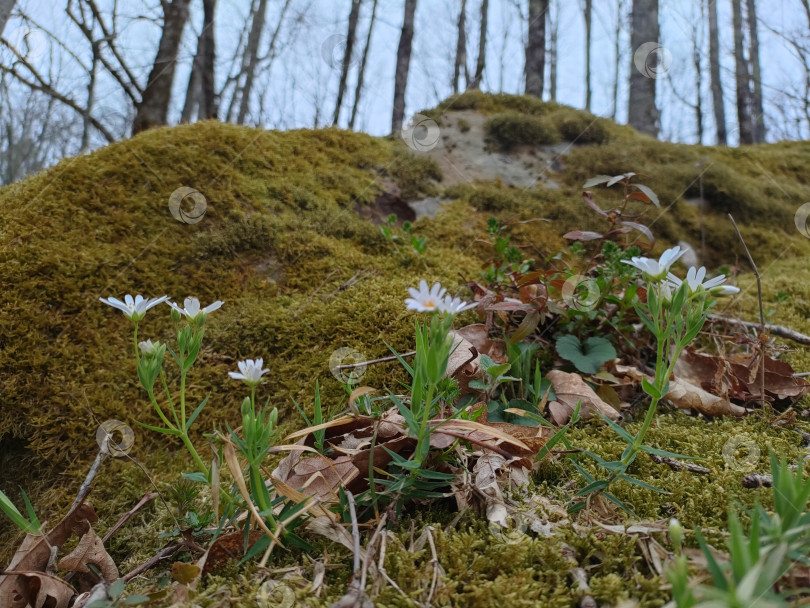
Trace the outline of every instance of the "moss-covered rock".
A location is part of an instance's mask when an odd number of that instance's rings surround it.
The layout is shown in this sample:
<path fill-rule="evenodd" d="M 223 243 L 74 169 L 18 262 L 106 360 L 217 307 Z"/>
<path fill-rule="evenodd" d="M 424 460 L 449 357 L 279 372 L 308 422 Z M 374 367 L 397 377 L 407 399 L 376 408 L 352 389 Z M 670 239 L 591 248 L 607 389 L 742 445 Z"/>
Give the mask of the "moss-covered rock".
<path fill-rule="evenodd" d="M 286 430 L 301 425 L 291 399 L 310 412 L 316 379 L 321 381 L 324 404 L 333 410 L 346 406 L 346 393 L 329 372 L 329 356 L 340 347 L 356 348 L 369 358 L 411 348 L 412 319 L 402 308 L 406 288 L 423 277 L 452 287 L 475 277 L 493 253 L 483 237 L 489 215 L 512 222 L 512 236 L 540 261 L 566 247 L 560 235 L 572 229 L 604 230 L 604 221 L 581 202 L 581 185 L 594 174 L 633 171 L 660 195 L 661 209 L 648 208 L 645 217 L 662 246 L 684 239 L 705 246 L 704 260 L 736 272 L 747 267 L 725 212 L 733 211 L 762 271 L 766 308 L 775 309 L 771 319 L 810 334 L 810 273 L 805 262 L 810 242 L 792 226 L 794 210 L 810 199 L 810 143 L 798 142 L 730 149 L 659 143 L 603 119 L 528 97 L 467 92 L 427 112 L 436 120 L 459 108 L 555 125 L 554 140 L 575 142 L 549 166 L 559 189 L 507 187 L 497 182 L 443 185 L 443 176 L 431 158 L 410 154 L 401 142 L 333 129 L 271 132 L 212 122 L 150 131 L 87 155 L 69 159 L 25 181 L 0 189 L 0 223 L 4 240 L 0 261 L 0 487 L 18 503 L 18 484 L 32 496 L 41 519 L 55 520 L 70 503 L 95 454 L 97 421 L 120 418 L 136 430 L 134 456 L 160 487 L 193 467 L 179 444 L 137 426 L 157 420 L 136 378 L 130 322 L 97 298 L 126 293 L 226 301 L 210 318 L 204 348 L 188 382 L 193 403 L 210 394 L 209 405 L 195 425 L 195 441 L 214 426 L 236 423 L 241 389 L 226 376 L 240 358 L 263 357 L 271 372 L 260 394 L 280 409 Z M 534 538 L 517 549 L 493 544 L 485 525 L 474 517 L 435 537 L 446 577 L 436 599 L 447 604 L 488 606 L 507 598 L 515 605 L 572 605 L 576 598 L 559 552 L 562 541 L 574 547 L 578 558 L 592 565 L 591 592 L 601 602 L 623 596 L 641 598 L 647 606 L 663 604 L 662 581 L 637 564 L 633 540 L 565 533 L 553 542 Z M 744 493 L 735 472 L 723 468 L 722 444 L 737 432 L 755 436 L 765 459 L 769 447 L 796 459 L 801 451 L 798 434 L 771 426 L 767 416 L 709 422 L 680 414 L 659 416 L 649 441 L 660 447 L 710 457 L 711 478 L 673 472 L 640 458 L 635 473 L 675 493 L 666 497 L 634 486 L 618 487 L 617 494 L 646 518 L 681 517 L 684 523 L 720 530 L 730 499 L 749 505 L 766 492 Z M 396 255 L 376 227 L 356 214 L 394 182 L 405 199 L 438 195 L 452 202 L 433 220 L 419 219 L 415 229 L 429 239 L 425 256 Z M 92 496 L 104 530 L 151 486 L 141 469 L 124 459 L 105 461 Z M 111 553 L 125 570 L 154 552 L 138 539 L 153 538 L 172 522 L 162 507 L 149 506 L 112 538 Z M 397 528 L 402 543 L 389 546 L 388 571 L 408 595 L 430 566 L 428 554 L 411 555 L 404 542 L 407 528 Z M 195 188 L 207 198 L 206 216 L 196 224 L 180 223 L 168 211 L 169 196 L 182 185 Z M 249 599 L 259 583 L 247 569 L 240 578 L 208 578 L 199 605 L 223 605 L 224 588 Z M 622 449 L 606 429 L 593 424 L 574 430 L 570 440 L 607 457 Z M 167 307 L 148 312 L 138 338 L 172 340 Z M 381 365 L 369 368 L 363 384 L 394 390 L 406 376 L 399 366 Z M 555 497 L 571 471 L 550 463 L 540 470 L 536 489 Z M 738 282 L 745 290 L 729 312 L 752 315 L 757 308 L 753 278 L 743 274 Z M 340 596 L 349 569 L 339 569 L 319 604 Z M 391 587 L 378 598 L 382 606 L 416 605 Z M 600 187 L 594 194 L 602 207 L 614 206 L 618 193 Z M 787 355 L 800 372 L 810 368 L 810 357 L 802 350 Z M 440 512 L 426 511 L 418 526 L 443 518 Z M 701 192 L 707 202 L 702 210 L 687 203 Z M 6 562 L 14 542 L 0 549 L 0 562 Z M 345 566 L 350 558 L 343 551 L 335 560 Z M 0 535 L 8 535 L 7 521 L 0 521 Z M 293 552 L 280 560 L 301 561 Z"/>

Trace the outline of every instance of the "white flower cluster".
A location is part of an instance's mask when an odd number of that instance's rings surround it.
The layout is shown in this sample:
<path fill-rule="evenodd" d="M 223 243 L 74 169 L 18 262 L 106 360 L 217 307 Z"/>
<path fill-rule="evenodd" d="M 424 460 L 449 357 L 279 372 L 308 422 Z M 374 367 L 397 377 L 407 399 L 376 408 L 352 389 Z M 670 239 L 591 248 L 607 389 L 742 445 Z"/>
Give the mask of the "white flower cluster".
<path fill-rule="evenodd" d="M 427 283 L 424 279 L 420 281 L 418 290 L 412 287 L 408 289 L 411 298 L 406 298 L 405 302 L 407 309 L 422 312 L 436 311 L 453 315 L 470 309 L 476 306 L 475 302 L 469 303 L 465 303 L 459 297 L 454 298 L 449 295 L 445 295 L 446 289 L 442 287 L 438 281 L 429 289 Z"/>
<path fill-rule="evenodd" d="M 666 278 L 665 287 L 676 290 L 680 288 L 683 281 L 669 271 L 671 265 L 687 252 L 676 246 L 665 251 L 658 260 L 642 257 L 633 257 L 629 260 L 622 260 L 623 262 L 631 265 L 642 271 L 645 277 L 652 282 L 660 282 Z M 704 290 L 715 296 L 729 296 L 739 293 L 739 288 L 728 285 L 723 285 L 726 279 L 725 274 L 705 280 L 707 270 L 701 266 L 700 268 L 690 267 L 687 273 L 686 280 L 690 294 L 694 294 Z"/>

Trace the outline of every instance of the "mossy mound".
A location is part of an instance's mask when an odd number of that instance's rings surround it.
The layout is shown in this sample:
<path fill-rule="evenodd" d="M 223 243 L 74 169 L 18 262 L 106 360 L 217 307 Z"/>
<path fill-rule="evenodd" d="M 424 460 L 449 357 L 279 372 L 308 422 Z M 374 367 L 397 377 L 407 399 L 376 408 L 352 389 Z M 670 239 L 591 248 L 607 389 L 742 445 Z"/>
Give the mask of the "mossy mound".
<path fill-rule="evenodd" d="M 576 142 L 559 160 L 558 189 L 506 187 L 496 182 L 443 186 L 441 174 L 430 157 L 411 154 L 401 142 L 333 129 L 268 132 L 212 122 L 150 131 L 85 156 L 66 159 L 53 168 L 0 191 L 0 215 L 4 244 L 0 258 L 0 379 L 0 485 L 19 505 L 18 483 L 32 496 L 41 518 L 53 521 L 70 503 L 96 451 L 97 421 L 120 418 L 136 430 L 135 456 L 160 485 L 192 467 L 180 445 L 137 426 L 136 421 L 157 422 L 136 377 L 130 322 L 97 298 L 128 293 L 226 302 L 210 319 L 202 353 L 188 380 L 193 403 L 210 394 L 209 406 L 195 425 L 200 433 L 237 421 L 242 388 L 226 376 L 240 358 L 263 357 L 271 372 L 260 396 L 279 408 L 287 429 L 302 425 L 291 399 L 310 412 L 316 379 L 328 409 L 344 406 L 347 397 L 328 369 L 331 354 L 340 347 L 354 348 L 370 359 L 389 354 L 385 341 L 400 351 L 412 349 L 412 318 L 402 307 L 406 289 L 423 277 L 453 287 L 476 277 L 493 252 L 481 239 L 491 214 L 505 220 L 551 219 L 513 225 L 514 241 L 531 246 L 530 256 L 541 261 L 566 247 L 560 235 L 571 229 L 604 229 L 604 224 L 580 199 L 581 184 L 594 174 L 634 171 L 659 194 L 663 205 L 645 215 L 662 247 L 682 238 L 697 244 L 705 234 L 707 263 L 745 266 L 741 250 L 724 212 L 733 211 L 763 271 L 767 305 L 777 309 L 772 320 L 809 332 L 810 276 L 802 263 L 810 244 L 793 226 L 793 212 L 810 198 L 810 143 L 798 142 L 731 150 L 658 143 L 606 120 L 527 97 L 470 93 L 448 100 L 429 113 L 437 119 L 454 109 L 471 109 L 490 115 L 557 117 L 555 137 L 572 142 L 593 123 L 601 130 L 586 146 Z M 442 591 L 447 602 L 485 606 L 509 595 L 564 606 L 576 599 L 557 551 L 562 543 L 534 539 L 504 564 L 504 548 L 490 542 L 486 526 L 474 518 L 436 537 L 448 579 Z M 663 448 L 712 456 L 712 480 L 668 472 L 657 486 L 683 488 L 668 499 L 630 486 L 618 494 L 650 518 L 671 516 L 665 504 L 677 504 L 687 525 L 719 526 L 731 496 L 750 504 L 752 494 L 742 494 L 738 478 L 724 470 L 717 442 L 739 430 L 762 438 L 763 466 L 770 444 L 792 459 L 799 455 L 799 437 L 771 428 L 765 418 L 709 423 L 679 415 L 661 417 L 651 440 Z M 369 205 L 393 182 L 405 199 L 436 195 L 453 201 L 433 220 L 419 219 L 415 229 L 429 238 L 425 256 L 397 256 L 374 225 L 358 217 L 356 208 Z M 613 551 L 616 555 L 593 578 L 592 591 L 600 598 L 645 596 L 653 606 L 664 596 L 659 579 L 625 568 L 633 540 L 577 539 L 573 533 L 564 538 L 584 561 Z M 150 486 L 142 472 L 128 460 L 106 462 L 91 498 L 106 529 Z M 154 553 L 141 539 L 155 537 L 169 521 L 162 507 L 150 506 L 112 538 L 111 552 L 125 570 Z M 168 210 L 169 195 L 182 185 L 195 188 L 208 199 L 205 217 L 194 225 L 177 222 Z M 391 546 L 389 571 L 406 591 L 431 558 Z M 139 339 L 171 340 L 168 308 L 160 306 L 141 325 Z M 606 456 L 620 447 L 605 430 L 593 425 L 571 438 Z M 362 383 L 394 390 L 406 374 L 396 365 L 371 366 Z M 209 589 L 229 586 L 249 598 L 256 580 L 210 579 Z M 553 495 L 562 471 L 551 464 L 539 476 L 537 489 Z M 734 310 L 755 311 L 749 277 L 739 279 L 747 290 Z M 339 597 L 348 569 L 333 575 L 335 586 L 322 599 Z M 699 194 L 701 174 L 706 206 L 702 211 L 685 202 Z M 393 591 L 380 599 L 386 605 L 413 605 Z M 608 208 L 617 194 L 599 188 L 596 202 Z M 810 358 L 798 351 L 789 358 L 803 372 Z M 640 475 L 660 473 L 660 467 L 639 460 Z M 0 563 L 6 562 L 15 541 L 0 549 Z M 219 605 L 214 591 L 200 605 Z M 430 510 L 419 524 L 443 517 Z M 792 299 L 779 305 L 780 290 Z M 476 320 L 472 311 L 459 322 Z M 2 519 L 0 535 L 10 532 Z"/>

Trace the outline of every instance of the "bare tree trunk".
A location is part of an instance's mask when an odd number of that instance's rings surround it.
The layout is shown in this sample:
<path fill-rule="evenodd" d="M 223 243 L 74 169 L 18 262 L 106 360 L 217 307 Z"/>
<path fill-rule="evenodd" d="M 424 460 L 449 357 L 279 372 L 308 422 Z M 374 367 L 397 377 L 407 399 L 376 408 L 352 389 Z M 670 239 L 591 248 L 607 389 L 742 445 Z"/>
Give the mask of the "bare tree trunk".
<path fill-rule="evenodd" d="M 457 25 L 457 42 L 452 85 L 453 93 L 456 94 L 459 92 L 459 82 L 462 72 L 462 66 L 466 73 L 466 65 L 467 61 L 466 52 L 466 8 L 467 0 L 461 0 L 461 5 Z"/>
<path fill-rule="evenodd" d="M 586 94 L 585 109 L 590 112 L 592 95 L 591 84 L 591 68 L 592 14 L 592 0 L 585 0 L 584 7 L 584 17 L 586 34 L 585 47 L 585 76 Z"/>
<path fill-rule="evenodd" d="M 628 113 L 628 124 L 642 133 L 657 137 L 659 126 L 659 112 L 656 106 L 656 78 L 646 69 L 644 73 L 635 66 L 635 53 L 643 43 L 653 43 L 658 45 L 660 36 L 658 18 L 658 0 L 633 0 L 631 23 L 631 49 L 634 55 L 630 73 Z M 657 58 L 647 57 L 648 61 L 660 60 L 660 54 Z"/>
<path fill-rule="evenodd" d="M 254 14 L 243 60 L 243 72 L 245 76 L 244 84 L 241 90 L 241 96 L 239 110 L 237 118 L 237 124 L 243 125 L 248 112 L 253 83 L 254 82 L 256 66 L 258 62 L 258 55 L 259 45 L 264 27 L 266 15 L 267 0 L 259 0 L 258 8 Z"/>
<path fill-rule="evenodd" d="M 469 88 L 474 89 L 480 89 L 482 79 L 486 60 L 487 33 L 488 13 L 488 0 L 482 0 L 481 6 L 480 17 L 479 43 L 478 54 L 474 76 L 471 84 Z"/>
<path fill-rule="evenodd" d="M 716 127 L 717 145 L 727 145 L 727 140 L 724 104 L 720 71 L 719 42 L 716 0 L 708 0 L 709 42 L 710 76 L 714 116 Z"/>
<path fill-rule="evenodd" d="M 611 118 L 616 121 L 618 105 L 618 93 L 620 74 L 621 48 L 620 44 L 623 20 L 624 4 L 623 0 L 618 0 L 617 9 L 617 18 L 614 42 L 614 55 L 615 59 L 614 68 L 614 78 L 612 96 L 613 101 Z"/>
<path fill-rule="evenodd" d="M 196 116 L 199 116 L 200 96 L 201 92 L 199 58 L 199 43 L 198 45 L 198 53 L 193 60 L 189 77 L 184 104 L 181 114 L 180 122 L 183 124 L 191 123 L 195 115 L 195 111 L 197 112 Z"/>
<path fill-rule="evenodd" d="M 408 77 L 414 32 L 414 19 L 417 0 L 405 0 L 404 7 L 404 16 L 400 39 L 397 52 L 397 60 L 395 76 L 395 84 L 392 119 L 392 133 L 396 135 L 401 129 L 404 121 L 405 105 L 405 94 Z"/>
<path fill-rule="evenodd" d="M 557 78 L 558 36 L 559 14 L 559 3 L 554 3 L 552 12 L 551 3 L 547 12 L 548 16 L 549 40 L 549 47 L 548 51 L 549 59 L 550 101 L 557 101 Z"/>
<path fill-rule="evenodd" d="M 696 96 L 694 108 L 695 108 L 697 131 L 697 142 L 700 146 L 703 142 L 703 111 L 701 90 L 703 78 L 703 74 L 701 60 L 703 54 L 701 46 L 702 39 L 700 30 L 705 22 L 704 4 L 701 0 L 700 7 L 700 19 L 693 27 L 693 63 L 695 70 L 695 76 Z"/>
<path fill-rule="evenodd" d="M 164 14 L 164 24 L 156 56 L 139 104 L 133 125 L 133 134 L 149 128 L 166 124 L 179 48 L 189 13 L 190 0 L 163 0 Z"/>
<path fill-rule="evenodd" d="M 87 91 L 87 99 L 86 112 L 83 118 L 83 126 L 80 152 L 84 153 L 88 149 L 90 132 L 92 126 L 90 120 L 95 97 L 95 89 L 97 73 L 97 66 L 99 58 L 101 41 L 95 41 L 92 45 L 92 60 L 89 77 L 89 81 Z"/>
<path fill-rule="evenodd" d="M 2 35 L 6 24 L 10 17 L 12 11 L 14 7 L 16 0 L 0 0 L 0 35 Z"/>
<path fill-rule="evenodd" d="M 732 13 L 734 44 L 737 113 L 739 128 L 739 144 L 749 144 L 754 142 L 754 131 L 751 110 L 750 77 L 747 64 L 744 57 L 742 21 L 741 0 L 732 0 Z"/>
<path fill-rule="evenodd" d="M 217 101 L 214 88 L 215 84 L 215 59 L 216 55 L 215 40 L 215 16 L 217 0 L 203 0 L 204 15 L 203 28 L 201 36 L 203 44 L 202 53 L 200 87 L 201 85 L 200 117 L 206 119 L 216 119 L 218 112 Z"/>
<path fill-rule="evenodd" d="M 525 94 L 542 98 L 544 86 L 545 54 L 545 28 L 548 6 L 548 0 L 529 0 L 528 21 L 528 38 L 525 53 Z"/>
<path fill-rule="evenodd" d="M 754 143 L 761 143 L 765 141 L 765 134 L 761 77 L 759 55 L 758 32 L 758 23 L 756 13 L 756 0 L 746 0 L 749 35 L 749 59 L 751 66 L 752 95 L 751 103 Z"/>
<path fill-rule="evenodd" d="M 333 125 L 337 125 L 347 84 L 348 75 L 354 49 L 356 38 L 356 32 L 362 0 L 352 0 L 352 3 L 349 18 L 348 27 L 340 80 L 333 120 Z"/>
<path fill-rule="evenodd" d="M 358 71 L 358 75 L 349 126 L 350 129 L 354 129 L 357 114 L 362 93 L 365 72 L 369 51 L 371 44 L 372 34 L 376 16 L 378 0 L 374 0 L 372 10 L 369 26 L 360 65 Z"/>

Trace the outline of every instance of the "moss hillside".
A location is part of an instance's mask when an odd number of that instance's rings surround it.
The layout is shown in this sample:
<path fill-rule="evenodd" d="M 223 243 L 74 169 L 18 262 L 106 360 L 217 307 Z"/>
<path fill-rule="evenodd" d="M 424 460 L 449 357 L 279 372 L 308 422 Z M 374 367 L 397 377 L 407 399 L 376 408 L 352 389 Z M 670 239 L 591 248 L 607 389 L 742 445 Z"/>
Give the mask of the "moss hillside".
<path fill-rule="evenodd" d="M 659 143 L 607 120 L 529 98 L 475 93 L 454 97 L 427 112 L 442 127 L 458 109 L 485 113 L 490 133 L 505 148 L 532 142 L 506 140 L 527 120 L 545 139 L 574 142 L 560 158 L 556 189 L 508 187 L 497 181 L 443 186 L 441 172 L 429 157 L 410 153 L 401 141 L 332 129 L 271 132 L 212 122 L 154 130 L 59 164 L 0 192 L 0 487 L 18 502 L 18 483 L 30 493 L 42 519 L 54 520 L 70 503 L 95 454 L 97 420 L 122 419 L 136 430 L 136 443 L 132 453 L 160 483 L 189 464 L 172 459 L 179 447 L 135 425 L 137 420 L 153 424 L 156 418 L 136 379 L 130 322 L 97 298 L 128 293 L 226 302 L 209 320 L 203 354 L 188 379 L 192 402 L 211 394 L 209 406 L 195 426 L 201 432 L 236 421 L 241 396 L 226 375 L 240 358 L 263 357 L 270 372 L 264 395 L 280 410 L 288 430 L 301 424 L 291 399 L 311 410 L 315 380 L 321 380 L 326 406 L 345 403 L 345 393 L 329 372 L 329 357 L 337 348 L 351 347 L 372 358 L 389 354 L 384 340 L 399 350 L 411 349 L 412 319 L 401 304 L 407 288 L 423 277 L 455 287 L 476 276 L 492 251 L 479 240 L 491 214 L 505 220 L 544 217 L 552 221 L 516 224 L 514 240 L 533 245 L 540 259 L 565 247 L 560 235 L 569 230 L 604 228 L 580 198 L 581 184 L 593 174 L 634 171 L 659 194 L 663 206 L 645 216 L 659 240 L 656 250 L 681 238 L 699 246 L 703 234 L 708 265 L 748 269 L 725 213 L 733 212 L 762 269 L 767 306 L 777 310 L 773 319 L 810 334 L 810 272 L 806 263 L 810 242 L 793 226 L 795 209 L 810 200 L 810 142 L 796 142 L 732 149 Z M 480 521 L 443 533 L 438 544 L 453 559 L 443 565 L 449 573 L 472 571 L 481 583 L 445 588 L 446 598 L 477 594 L 474 605 L 491 605 L 502 591 L 524 583 L 570 606 L 570 588 L 543 542 L 522 547 L 502 579 L 494 580 L 489 571 L 502 561 L 496 547 L 481 545 Z M 424 259 L 396 256 L 375 225 L 357 214 L 395 184 L 406 200 L 435 195 L 451 201 L 435 219 L 421 218 L 415 227 L 429 239 Z M 92 497 L 105 529 L 150 486 L 139 469 L 127 461 L 114 461 L 100 477 Z M 673 450 L 681 433 L 692 433 L 697 454 L 715 449 L 717 429 L 679 414 L 661 419 L 661 433 L 673 437 Z M 167 207 L 171 193 L 184 185 L 200 191 L 208 201 L 205 217 L 193 225 L 174 220 Z M 116 536 L 114 557 L 134 564 L 151 554 L 152 546 L 137 548 L 137 537 L 149 524 L 146 514 Z M 621 563 L 610 564 L 597 584 L 600 598 L 641 588 Z M 716 524 L 725 514 L 726 502 L 693 500 L 683 507 L 687 524 Z M 161 306 L 142 322 L 139 339 L 170 339 L 168 308 Z M 799 441 L 753 418 L 740 424 L 769 436 L 789 455 L 799 454 Z M 363 383 L 393 389 L 404 374 L 393 366 L 372 366 Z M 641 496 L 637 488 L 623 496 L 650 517 L 663 516 L 661 497 Z M 430 558 L 397 564 L 392 572 L 403 587 Z M 539 560 L 555 570 L 532 582 L 528 568 Z M 755 300 L 748 288 L 733 309 L 754 312 Z M 579 553 L 604 556 L 604 534 L 591 548 L 577 547 Z M 600 188 L 595 198 L 606 208 L 615 194 Z M 701 180 L 706 204 L 703 212 L 687 201 L 700 195 Z M 790 360 L 810 370 L 810 358 L 795 352 Z M 684 494 L 712 496 L 712 486 L 699 486 Z M 463 556 L 480 549 L 482 561 L 469 565 Z M 8 557 L 12 544 L 0 548 L 0 563 Z M 393 593 L 387 605 L 408 605 Z M 712 466 L 723 467 L 719 447 Z M 777 303 L 780 291 L 789 294 L 788 302 Z M 738 284 L 751 287 L 750 277 L 741 276 Z M 6 521 L 0 521 L 0 536 L 7 537 Z M 582 435 L 599 439 L 597 430 Z"/>

